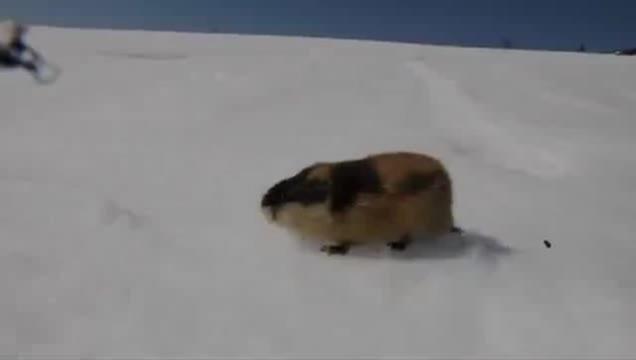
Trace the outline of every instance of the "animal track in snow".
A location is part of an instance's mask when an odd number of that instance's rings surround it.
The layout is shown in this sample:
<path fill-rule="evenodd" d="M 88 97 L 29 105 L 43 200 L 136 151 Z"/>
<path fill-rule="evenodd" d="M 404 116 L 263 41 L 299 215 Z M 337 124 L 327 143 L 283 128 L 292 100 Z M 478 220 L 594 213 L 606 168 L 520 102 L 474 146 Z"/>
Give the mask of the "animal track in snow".
<path fill-rule="evenodd" d="M 102 224 L 110 226 L 119 221 L 124 221 L 131 230 L 136 230 L 144 226 L 147 221 L 145 217 L 129 209 L 123 207 L 111 200 L 109 200 L 104 205 L 101 216 Z"/>

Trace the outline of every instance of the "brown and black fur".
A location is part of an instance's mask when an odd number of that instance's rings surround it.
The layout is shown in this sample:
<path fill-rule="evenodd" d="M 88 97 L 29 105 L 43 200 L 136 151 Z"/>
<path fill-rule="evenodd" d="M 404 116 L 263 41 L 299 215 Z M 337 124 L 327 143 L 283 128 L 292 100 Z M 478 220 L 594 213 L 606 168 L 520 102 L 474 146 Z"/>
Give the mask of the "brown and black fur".
<path fill-rule="evenodd" d="M 291 177 L 278 182 L 268 190 L 261 200 L 261 207 L 272 221 L 305 237 L 313 238 L 329 243 L 322 248 L 329 253 L 346 253 L 351 245 L 378 242 L 386 243 L 392 250 L 405 250 L 411 238 L 419 236 L 436 237 L 446 233 L 460 231 L 455 227 L 452 209 L 452 183 L 448 173 L 440 161 L 427 155 L 403 152 L 373 154 L 364 158 L 339 162 L 313 164 Z"/>

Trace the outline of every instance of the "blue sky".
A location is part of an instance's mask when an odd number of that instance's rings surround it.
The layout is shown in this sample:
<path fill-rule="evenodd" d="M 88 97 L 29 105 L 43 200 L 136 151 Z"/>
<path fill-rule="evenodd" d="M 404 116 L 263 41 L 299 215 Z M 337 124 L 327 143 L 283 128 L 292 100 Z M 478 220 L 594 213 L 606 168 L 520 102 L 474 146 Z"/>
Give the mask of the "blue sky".
<path fill-rule="evenodd" d="M 0 15 L 30 23 L 77 27 L 190 31 L 204 32 L 217 31 L 233 33 L 317 36 L 477 46 L 498 46 L 505 36 L 518 48 L 570 50 L 577 48 L 583 42 L 591 50 L 605 50 L 636 46 L 636 1 L 630 0 L 487 0 L 239 0 L 1 0 Z"/>

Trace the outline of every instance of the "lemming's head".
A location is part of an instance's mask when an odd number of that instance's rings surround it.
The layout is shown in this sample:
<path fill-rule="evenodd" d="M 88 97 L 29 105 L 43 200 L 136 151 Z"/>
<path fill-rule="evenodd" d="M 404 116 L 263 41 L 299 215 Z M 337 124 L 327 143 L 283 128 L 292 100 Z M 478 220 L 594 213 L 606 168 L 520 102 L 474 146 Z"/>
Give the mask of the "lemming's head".
<path fill-rule="evenodd" d="M 261 199 L 261 208 L 267 212 L 275 222 L 279 213 L 291 205 L 308 206 L 327 202 L 329 197 L 330 187 L 327 177 L 327 169 L 325 165 L 313 165 L 304 169 L 292 176 L 281 180 L 268 189 Z"/>

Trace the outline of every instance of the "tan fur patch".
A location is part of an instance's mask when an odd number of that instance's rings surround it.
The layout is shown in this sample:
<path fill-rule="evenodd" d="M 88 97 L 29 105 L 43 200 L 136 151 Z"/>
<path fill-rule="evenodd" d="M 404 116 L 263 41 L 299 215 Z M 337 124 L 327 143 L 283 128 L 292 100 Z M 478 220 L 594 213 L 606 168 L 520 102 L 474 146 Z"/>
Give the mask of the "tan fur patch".
<path fill-rule="evenodd" d="M 329 164 L 321 163 L 316 163 L 318 164 L 314 164 L 312 169 L 309 173 L 307 177 L 308 180 L 328 180 L 330 175 L 331 166 Z"/>

